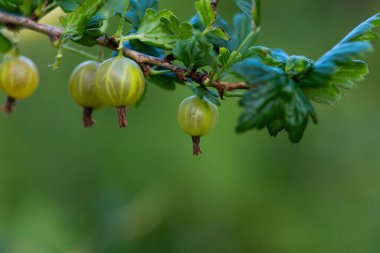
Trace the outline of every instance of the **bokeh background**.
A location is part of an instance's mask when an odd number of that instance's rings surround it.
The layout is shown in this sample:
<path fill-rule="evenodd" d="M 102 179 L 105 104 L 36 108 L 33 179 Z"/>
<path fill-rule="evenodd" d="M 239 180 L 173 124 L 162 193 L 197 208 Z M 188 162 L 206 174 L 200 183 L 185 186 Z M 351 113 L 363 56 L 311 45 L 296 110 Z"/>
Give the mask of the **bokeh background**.
<path fill-rule="evenodd" d="M 320 120 L 319 126 L 309 126 L 301 145 L 291 145 L 285 134 L 273 139 L 264 131 L 238 135 L 233 131 L 240 110 L 235 99 L 228 99 L 220 109 L 220 122 L 215 131 L 202 141 L 204 155 L 194 158 L 191 153 L 191 140 L 178 129 L 176 122 L 176 111 L 180 102 L 192 93 L 186 88 L 179 86 L 175 92 L 168 92 L 154 86 L 149 86 L 147 97 L 139 109 L 131 109 L 128 114 L 130 126 L 125 131 L 118 128 L 114 109 L 106 109 L 96 113 L 97 125 L 92 129 L 85 130 L 81 126 L 81 111 L 71 100 L 68 94 L 67 81 L 72 69 L 85 59 L 67 52 L 60 70 L 53 71 L 46 66 L 52 63 L 55 52 L 45 36 L 29 32 L 23 34 L 22 53 L 35 61 L 41 72 L 40 88 L 34 97 L 18 104 L 15 114 L 10 117 L 0 116 L 0 253 L 115 253 L 119 252 L 192 253 L 256 252 L 267 253 L 378 253 L 380 248 L 380 99 L 380 42 L 375 43 L 376 51 L 367 58 L 372 74 L 354 91 L 344 91 L 342 101 L 333 107 L 316 105 Z M 280 47 L 292 54 L 302 54 L 316 58 L 331 47 L 356 25 L 380 10 L 380 1 L 368 0 L 265 0 L 263 4 L 263 30 L 258 43 L 270 47 Z M 193 1 L 161 0 L 161 8 L 171 8 L 183 21 L 194 14 Z M 230 1 L 222 1 L 218 10 L 229 21 L 237 10 Z M 46 22 L 57 22 L 56 16 L 50 16 Z"/>

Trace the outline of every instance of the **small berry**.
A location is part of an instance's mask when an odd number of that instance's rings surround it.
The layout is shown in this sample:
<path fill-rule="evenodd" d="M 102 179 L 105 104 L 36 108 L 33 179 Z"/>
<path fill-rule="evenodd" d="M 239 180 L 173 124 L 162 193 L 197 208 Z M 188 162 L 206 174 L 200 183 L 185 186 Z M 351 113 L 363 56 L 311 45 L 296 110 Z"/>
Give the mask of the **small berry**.
<path fill-rule="evenodd" d="M 193 145 L 193 154 L 198 155 L 203 152 L 200 149 L 200 137 L 201 137 L 209 133 L 215 126 L 217 122 L 218 118 L 218 109 L 215 105 L 205 98 L 200 98 L 197 96 L 191 96 L 183 101 L 180 105 L 178 111 L 177 117 L 179 126 L 184 132 L 192 137 Z"/>
<path fill-rule="evenodd" d="M 126 113 L 126 108 L 136 103 L 140 99 L 144 92 L 145 86 L 145 80 L 143 72 L 137 63 L 125 57 L 116 57 L 107 60 L 100 64 L 96 74 L 96 81 L 95 90 L 100 100 L 106 105 L 116 107 L 118 112 L 119 124 L 121 128 L 125 128 L 127 126 Z"/>
<path fill-rule="evenodd" d="M 17 56 L 5 60 L 1 63 L 0 68 L 0 88 L 5 92 L 8 97 L 7 102 L 3 110 L 7 114 L 11 114 L 13 109 L 14 104 L 17 99 L 25 99 L 29 97 L 34 93 L 37 88 L 39 79 L 38 71 L 35 65 L 29 58 L 22 56 Z"/>
<path fill-rule="evenodd" d="M 77 66 L 72 73 L 70 77 L 69 86 L 70 95 L 73 99 L 79 106 L 83 107 L 83 126 L 86 128 L 92 127 L 95 122 L 92 117 L 93 110 L 97 109 L 103 106 L 103 104 L 98 97 L 95 91 L 95 82 L 96 72 L 99 66 L 99 63 L 92 61 L 86 61 Z"/>

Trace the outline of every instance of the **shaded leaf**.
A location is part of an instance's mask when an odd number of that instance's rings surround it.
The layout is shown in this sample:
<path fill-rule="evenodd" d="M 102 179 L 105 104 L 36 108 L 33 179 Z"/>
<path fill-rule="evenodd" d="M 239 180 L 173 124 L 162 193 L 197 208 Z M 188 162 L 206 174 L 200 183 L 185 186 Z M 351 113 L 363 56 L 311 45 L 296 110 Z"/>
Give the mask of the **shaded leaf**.
<path fill-rule="evenodd" d="M 138 29 L 145 15 L 147 9 L 151 9 L 155 11 L 159 10 L 158 9 L 158 0 L 130 0 L 128 11 L 125 16 L 125 19 L 132 25 L 134 29 Z"/>
<path fill-rule="evenodd" d="M 13 46 L 11 41 L 4 35 L 0 32 L 0 53 L 5 53 L 9 51 L 12 47 Z"/>
<path fill-rule="evenodd" d="M 169 73 L 168 74 L 160 75 L 153 75 L 149 77 L 148 82 L 158 86 L 159 87 L 165 90 L 172 91 L 176 89 L 176 81 L 178 80 L 175 74 Z"/>
<path fill-rule="evenodd" d="M 108 19 L 114 16 L 119 13 L 122 13 L 125 2 L 125 0 L 106 0 L 104 6 L 101 8 L 100 13 Z M 132 4 L 132 2 L 136 2 L 134 0 L 130 0 L 130 7 Z"/>
<path fill-rule="evenodd" d="M 94 17 L 98 10 L 102 7 L 106 0 L 87 0 L 82 3 L 75 11 L 70 13 L 66 16 L 60 17 L 60 21 L 64 28 L 64 33 L 69 36 L 72 40 L 77 41 L 82 38 L 88 24 L 90 20 Z M 101 15 L 95 17 L 95 20 L 91 20 L 96 23 L 99 19 L 104 19 Z"/>
<path fill-rule="evenodd" d="M 245 109 L 239 120 L 236 130 L 239 132 L 244 132 L 253 129 L 262 129 L 266 127 L 272 136 L 276 136 L 281 130 L 285 129 L 288 133 L 290 140 L 294 143 L 298 143 L 302 138 L 308 122 L 309 116 L 316 122 L 316 115 L 314 109 L 298 86 L 293 81 L 288 81 L 287 83 L 279 82 L 271 82 L 249 92 L 241 99 L 240 104 Z"/>
<path fill-rule="evenodd" d="M 85 1 L 83 0 L 56 0 L 57 5 L 65 12 L 68 13 L 73 12 Z"/>
<path fill-rule="evenodd" d="M 178 42 L 177 42 L 173 50 L 173 55 L 174 53 L 175 58 L 181 61 L 185 64 L 185 66 L 191 69 L 195 69 L 208 65 L 205 58 L 205 53 L 201 49 L 199 46 L 199 42 L 194 38 L 190 38 L 192 39 L 182 40 Z"/>
<path fill-rule="evenodd" d="M 250 18 L 245 15 L 241 13 L 237 13 L 234 17 L 233 21 L 234 27 L 232 34 L 232 39 L 230 43 L 229 44 L 229 49 L 232 50 L 237 50 L 239 46 L 240 46 L 250 33 L 251 31 L 251 22 Z M 252 38 L 243 49 L 241 52 L 243 54 L 253 45 L 254 39 L 255 38 Z"/>
<path fill-rule="evenodd" d="M 219 37 L 216 35 L 212 33 L 206 33 L 206 38 L 213 44 L 216 49 L 222 47 L 228 47 L 228 43 L 229 43 L 226 39 Z M 217 15 L 216 20 L 214 26 L 219 28 L 223 30 L 227 36 L 230 34 L 230 28 L 228 24 L 221 16 Z M 191 18 L 190 22 L 194 28 L 200 32 L 203 32 L 206 28 L 202 23 L 198 15 L 196 15 Z"/>
<path fill-rule="evenodd" d="M 248 58 L 241 62 L 234 64 L 231 69 L 232 73 L 241 78 L 247 83 L 253 85 L 260 84 L 264 84 L 270 82 L 276 82 L 280 79 L 286 78 L 284 71 L 278 68 L 265 65 L 258 60 L 254 58 Z"/>
<path fill-rule="evenodd" d="M 261 20 L 260 10 L 261 8 L 261 0 L 234 0 L 235 5 L 248 17 L 251 19 L 253 28 L 258 27 L 260 26 Z"/>
<path fill-rule="evenodd" d="M 268 65 L 274 67 L 284 68 L 289 57 L 286 53 L 282 51 L 277 49 L 273 50 L 266 47 L 260 46 L 250 47 L 249 50 L 248 55 L 252 57 L 256 57 L 260 59 L 260 60 L 263 64 Z"/>
<path fill-rule="evenodd" d="M 213 46 L 207 39 L 207 38 L 200 33 L 195 33 L 195 37 L 199 44 L 198 46 L 201 51 L 203 52 L 204 56 L 204 60 L 207 64 L 207 65 L 211 67 L 213 73 L 219 73 L 220 71 L 219 65 L 218 56 L 215 51 L 214 52 Z"/>
<path fill-rule="evenodd" d="M 315 101 L 315 102 L 329 105 L 333 105 L 341 99 L 341 94 L 339 90 L 336 86 L 332 85 L 326 85 L 315 88 L 311 87 L 306 87 L 302 89 L 308 99 Z"/>
<path fill-rule="evenodd" d="M 171 11 L 167 10 L 163 10 L 157 13 L 153 9 L 148 9 L 136 34 L 138 39 L 146 44 L 157 47 L 169 50 L 173 49 L 174 46 L 178 40 L 182 40 L 190 38 L 192 35 L 192 27 L 188 22 L 179 23 L 178 19 Z"/>
<path fill-rule="evenodd" d="M 199 86 L 195 87 L 193 85 L 189 85 L 189 88 L 199 97 L 203 99 L 205 98 L 216 105 L 219 106 L 221 105 L 219 98 L 219 94 L 218 93 L 203 86 Z"/>

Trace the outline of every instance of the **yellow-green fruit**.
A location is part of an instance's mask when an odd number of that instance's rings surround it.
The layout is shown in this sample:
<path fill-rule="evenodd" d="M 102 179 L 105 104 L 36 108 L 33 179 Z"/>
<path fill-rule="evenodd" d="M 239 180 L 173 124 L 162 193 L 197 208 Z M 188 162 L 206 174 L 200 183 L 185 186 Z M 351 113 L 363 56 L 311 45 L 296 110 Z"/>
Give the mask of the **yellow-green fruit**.
<path fill-rule="evenodd" d="M 29 59 L 23 56 L 19 56 L 8 59 L 1 63 L 0 68 L 0 86 L 2 90 L 6 93 L 8 97 L 15 99 L 24 99 L 30 97 L 35 91 L 38 85 L 39 77 L 38 71 L 34 63 Z"/>
<path fill-rule="evenodd" d="M 181 129 L 186 133 L 192 136 L 196 137 L 200 137 L 205 135 L 211 131 L 215 126 L 217 122 L 218 118 L 218 110 L 216 106 L 208 100 L 199 98 L 198 96 L 193 96 L 184 100 L 179 107 L 178 112 L 178 123 Z"/>
<path fill-rule="evenodd" d="M 200 137 L 205 135 L 211 131 L 215 126 L 217 122 L 218 118 L 218 110 L 216 106 L 205 98 L 200 98 L 197 96 L 193 96 L 184 100 L 179 107 L 177 117 L 180 128 L 187 134 L 192 135 L 193 145 L 193 154 L 198 155 L 201 151 L 199 145 L 200 141 Z"/>
<path fill-rule="evenodd" d="M 117 58 L 112 58 L 105 61 L 99 66 L 96 76 L 96 92 L 101 101 L 106 105 L 116 107 L 127 107 L 137 102 L 143 94 L 145 86 L 145 81 L 143 73 L 137 63 L 127 58 L 121 57 L 122 58 L 116 57 Z"/>
<path fill-rule="evenodd" d="M 117 57 L 106 60 L 100 65 L 96 74 L 96 82 L 95 89 L 99 98 L 105 105 L 117 107 L 119 123 L 120 127 L 123 128 L 127 126 L 126 113 L 126 107 L 135 104 L 143 95 L 145 87 L 145 80 L 144 75 L 137 63 L 127 58 L 121 57 Z"/>
<path fill-rule="evenodd" d="M 95 91 L 95 82 L 96 72 L 99 66 L 99 63 L 92 61 L 86 61 L 77 66 L 72 73 L 70 79 L 69 84 L 69 88 L 70 94 L 75 102 L 79 105 L 84 108 L 89 108 L 96 109 L 102 106 L 103 104 L 98 97 Z"/>
<path fill-rule="evenodd" d="M 95 122 L 92 117 L 92 113 L 94 109 L 100 108 L 103 104 L 98 97 L 95 91 L 95 86 L 96 72 L 99 66 L 99 63 L 92 61 L 86 61 L 77 66 L 72 73 L 70 77 L 69 84 L 69 88 L 70 94 L 75 102 L 79 105 L 84 108 L 83 113 L 83 126 L 86 128 L 93 126 Z"/>

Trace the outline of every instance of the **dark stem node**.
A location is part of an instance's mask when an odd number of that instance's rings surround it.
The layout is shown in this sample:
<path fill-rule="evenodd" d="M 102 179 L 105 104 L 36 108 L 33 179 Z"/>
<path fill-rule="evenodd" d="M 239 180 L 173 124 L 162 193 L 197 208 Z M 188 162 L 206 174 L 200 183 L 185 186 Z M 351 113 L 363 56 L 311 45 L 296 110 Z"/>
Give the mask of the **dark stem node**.
<path fill-rule="evenodd" d="M 200 154 L 202 154 L 202 152 L 200 148 L 200 137 L 196 137 L 192 136 L 193 148 L 193 155 L 198 156 Z"/>
<path fill-rule="evenodd" d="M 117 107 L 118 116 L 119 124 L 120 128 L 126 128 L 128 124 L 127 123 L 126 115 L 127 111 L 127 108 L 124 106 L 120 107 Z"/>
<path fill-rule="evenodd" d="M 16 99 L 13 98 L 8 96 L 7 99 L 5 106 L 3 108 L 3 112 L 8 115 L 12 114 L 13 110 L 16 100 Z"/>
<path fill-rule="evenodd" d="M 83 126 L 84 128 L 88 128 L 92 127 L 95 123 L 95 122 L 92 116 L 93 110 L 93 108 L 84 108 L 83 111 Z"/>

